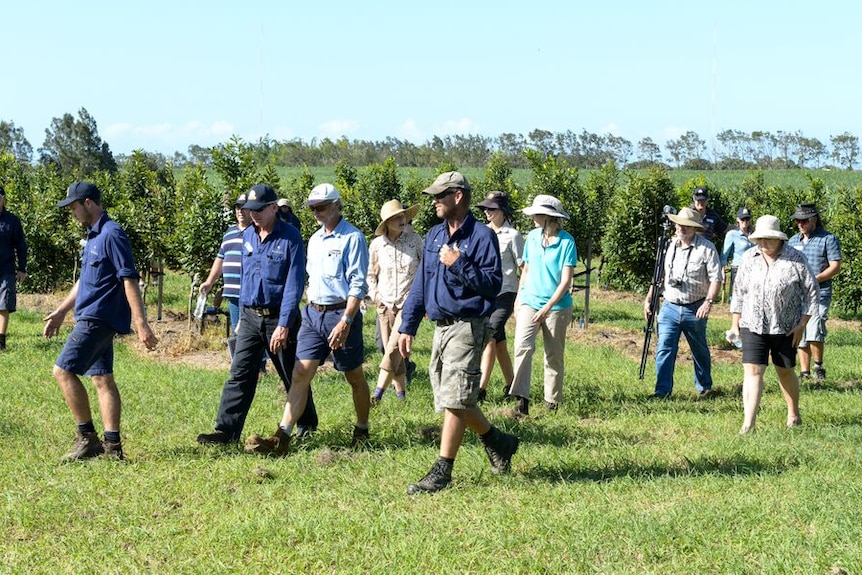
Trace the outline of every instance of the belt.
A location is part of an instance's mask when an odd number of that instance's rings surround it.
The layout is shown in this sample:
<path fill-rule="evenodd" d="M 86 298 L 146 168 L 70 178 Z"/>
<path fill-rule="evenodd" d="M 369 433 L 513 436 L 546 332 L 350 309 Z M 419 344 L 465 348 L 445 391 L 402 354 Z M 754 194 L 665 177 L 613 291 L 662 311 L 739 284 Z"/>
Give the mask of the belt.
<path fill-rule="evenodd" d="M 253 313 L 259 317 L 265 317 L 276 316 L 280 314 L 280 308 L 272 308 L 252 306 L 244 306 L 245 308 Z"/>
<path fill-rule="evenodd" d="M 436 320 L 436 325 L 439 327 L 446 327 L 451 326 L 458 322 L 463 320 L 465 318 L 444 318 L 446 319 Z"/>
<path fill-rule="evenodd" d="M 340 310 L 345 309 L 347 305 L 346 300 L 341 302 L 332 304 L 318 304 L 313 302 L 309 302 L 309 306 L 319 312 L 324 312 L 332 310 Z"/>
<path fill-rule="evenodd" d="M 702 304 L 705 298 L 701 298 L 697 300 L 689 303 L 677 302 L 669 301 L 668 303 L 679 306 L 691 306 L 697 304 L 698 306 Z"/>

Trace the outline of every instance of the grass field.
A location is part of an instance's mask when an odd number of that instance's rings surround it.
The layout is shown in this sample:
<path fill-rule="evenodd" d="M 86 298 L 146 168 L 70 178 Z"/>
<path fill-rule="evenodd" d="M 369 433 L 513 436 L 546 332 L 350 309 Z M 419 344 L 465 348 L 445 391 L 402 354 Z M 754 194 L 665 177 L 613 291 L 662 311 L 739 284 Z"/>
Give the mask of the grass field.
<path fill-rule="evenodd" d="M 556 414 L 543 413 L 539 406 L 526 421 L 507 418 L 508 404 L 499 400 L 501 379 L 495 372 L 485 410 L 492 422 L 522 438 L 510 477 L 493 476 L 477 438 L 468 436 L 455 465 L 453 488 L 432 496 L 405 496 L 406 485 L 424 475 L 438 451 L 426 429 L 441 421 L 433 412 L 427 377 L 430 325 L 421 330 L 415 357 L 420 367 L 403 405 L 390 392 L 372 413 L 372 443 L 363 450 L 349 451 L 352 410 L 347 385 L 328 369 L 316 378 L 314 387 L 321 418 L 320 432 L 284 460 L 244 456 L 238 447 L 206 448 L 195 444 L 195 435 L 211 429 L 226 371 L 189 365 L 165 353 L 142 354 L 132 339 L 117 348 L 116 371 L 124 402 L 123 431 L 128 463 L 99 460 L 62 466 L 57 461 L 69 448 L 75 427 L 50 372 L 64 340 L 44 341 L 40 334 L 42 309 L 21 310 L 12 317 L 8 353 L 0 355 L 0 480 L 3 486 L 0 573 L 31 573 L 862 573 L 859 501 L 862 494 L 862 330 L 857 322 L 834 320 L 827 345 L 828 387 L 802 393 L 802 428 L 784 429 L 785 408 L 771 369 L 756 434 L 737 436 L 742 419 L 739 353 L 720 341 L 730 322 L 726 306 L 718 306 L 708 325 L 718 398 L 695 403 L 690 359 L 679 361 L 674 399 L 658 403 L 645 401 L 654 378 L 638 381 L 640 299 L 597 292 L 590 308 L 594 325 L 570 333 L 564 403 Z M 273 432 L 285 397 L 270 374 L 261 383 L 244 434 Z M 369 380 L 376 379 L 378 355 L 369 353 L 365 367 Z M 373 322 L 365 318 L 366 347 L 373 350 Z M 155 323 L 161 337 L 185 324 Z M 539 400 L 539 359 L 534 370 L 534 399 Z"/>

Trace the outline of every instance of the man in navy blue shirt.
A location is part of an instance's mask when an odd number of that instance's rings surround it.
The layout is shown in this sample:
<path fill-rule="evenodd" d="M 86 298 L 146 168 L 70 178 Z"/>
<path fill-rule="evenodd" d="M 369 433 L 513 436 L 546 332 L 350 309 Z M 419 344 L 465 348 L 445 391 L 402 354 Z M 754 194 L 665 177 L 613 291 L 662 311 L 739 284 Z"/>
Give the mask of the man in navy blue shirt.
<path fill-rule="evenodd" d="M 0 184 L 0 352 L 6 351 L 6 336 L 10 313 L 16 311 L 17 283 L 25 280 L 26 275 L 27 248 L 22 227 L 19 218 L 5 209 L 6 196 L 4 187 Z"/>
<path fill-rule="evenodd" d="M 128 237 L 119 225 L 108 217 L 101 205 L 100 190 L 90 182 L 74 182 L 67 190 L 66 198 L 58 203 L 58 207 L 68 207 L 76 219 L 87 228 L 87 236 L 83 251 L 80 277 L 62 303 L 45 318 L 44 336 L 50 338 L 57 334 L 68 311 L 74 307 L 75 326 L 52 371 L 77 424 L 76 439 L 72 450 L 62 461 L 87 459 L 103 455 L 118 459 L 124 458 L 120 436 L 121 399 L 113 374 L 113 335 L 130 333 L 132 320 L 141 343 L 151 350 L 155 348 L 157 340 L 147 321 L 135 266 Z M 81 383 L 79 375 L 89 375 L 96 389 L 104 430 L 104 441 L 100 442 L 93 423 L 87 391 Z"/>
<path fill-rule="evenodd" d="M 408 357 L 421 320 L 425 315 L 436 324 L 429 369 L 436 411 L 444 413 L 439 457 L 427 475 L 407 489 L 408 494 L 436 492 L 449 486 L 453 465 L 467 427 L 479 435 L 495 473 L 508 473 L 519 442 L 517 437 L 502 432 L 490 424 L 478 406 L 482 352 L 490 336 L 489 319 L 502 284 L 501 260 L 496 234 L 470 214 L 471 186 L 460 172 L 447 172 L 440 175 L 424 193 L 432 197 L 437 216 L 445 221 L 430 230 L 425 240 L 422 267 L 413 282 L 402 312 L 399 347 L 403 356 Z"/>
<path fill-rule="evenodd" d="M 259 366 L 265 350 L 269 352 L 272 363 L 280 377 L 286 390 L 290 391 L 300 322 L 298 305 L 304 289 L 305 252 L 298 229 L 277 218 L 277 196 L 271 187 L 259 183 L 249 191 L 243 208 L 249 211 L 253 225 L 245 228 L 242 234 L 242 268 L 239 301 L 241 311 L 236 333 L 236 347 L 232 360 L 230 377 L 224 384 L 214 432 L 197 436 L 197 442 L 204 444 L 225 444 L 237 441 L 240 437 L 256 390 Z M 298 423 L 300 433 L 316 429 L 318 421 L 313 399 L 309 392 L 309 399 Z"/>

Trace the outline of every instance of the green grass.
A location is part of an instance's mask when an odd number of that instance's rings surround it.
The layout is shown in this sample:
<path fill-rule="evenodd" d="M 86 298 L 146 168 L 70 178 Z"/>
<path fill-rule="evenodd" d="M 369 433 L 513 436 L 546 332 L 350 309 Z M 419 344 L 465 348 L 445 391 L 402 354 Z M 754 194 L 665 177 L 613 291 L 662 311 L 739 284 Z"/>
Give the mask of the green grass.
<path fill-rule="evenodd" d="M 431 328 L 424 326 L 417 343 L 418 373 L 402 406 L 390 392 L 372 413 L 372 442 L 366 450 L 348 450 L 353 409 L 342 377 L 326 369 L 313 382 L 322 422 L 317 436 L 284 460 L 244 456 L 238 447 L 207 448 L 196 445 L 195 435 L 211 429 L 226 372 L 184 366 L 118 346 L 115 370 L 123 397 L 123 432 L 128 464 L 99 460 L 67 466 L 56 463 L 70 445 L 75 426 L 50 373 L 64 340 L 41 339 L 41 310 L 20 311 L 12 316 L 8 353 L 0 355 L 0 482 L 3 486 L 0 573 L 307 573 L 827 573 L 835 566 L 857 573 L 862 564 L 857 503 L 862 492 L 862 371 L 858 361 L 862 338 L 858 322 L 832 326 L 826 352 L 831 384 L 824 390 L 802 392 L 802 428 L 784 429 L 785 409 L 771 368 L 755 435 L 738 437 L 742 414 L 739 386 L 742 365 L 730 359 L 715 360 L 716 386 L 724 392 L 712 402 L 693 402 L 691 362 L 683 356 L 678 368 L 674 400 L 656 403 L 642 399 L 652 389 L 651 362 L 646 381 L 637 381 L 640 300 L 591 301 L 593 323 L 586 332 L 573 331 L 567 351 L 565 399 L 556 415 L 542 413 L 539 358 L 534 365 L 534 415 L 523 422 L 505 417 L 509 404 L 499 401 L 501 377 L 495 372 L 485 410 L 492 422 L 522 438 L 511 476 L 493 477 L 479 442 L 469 433 L 455 464 L 453 488 L 432 496 L 406 497 L 405 486 L 423 475 L 434 461 L 438 447 L 422 431 L 441 422 L 432 409 L 426 374 Z M 284 398 L 272 374 L 260 384 L 245 433 L 274 431 Z M 735 353 L 720 341 L 729 324 L 725 306 L 719 306 L 710 322 L 709 339 L 722 357 Z M 370 382 L 376 378 L 379 355 L 370 352 L 365 367 Z M 373 349 L 373 322 L 365 318 L 366 347 Z"/>

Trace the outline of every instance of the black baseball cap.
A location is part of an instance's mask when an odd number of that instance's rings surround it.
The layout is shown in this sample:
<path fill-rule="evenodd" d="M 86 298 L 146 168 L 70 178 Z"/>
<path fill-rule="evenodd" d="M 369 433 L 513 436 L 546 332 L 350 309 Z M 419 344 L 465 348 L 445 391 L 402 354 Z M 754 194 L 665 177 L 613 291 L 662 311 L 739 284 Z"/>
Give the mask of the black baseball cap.
<path fill-rule="evenodd" d="M 79 181 L 73 183 L 68 187 L 65 198 L 56 204 L 59 207 L 65 207 L 76 201 L 90 199 L 95 202 L 100 202 L 101 191 L 93 184 L 85 181 Z"/>

